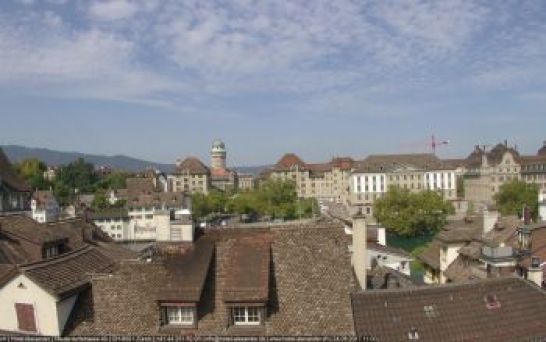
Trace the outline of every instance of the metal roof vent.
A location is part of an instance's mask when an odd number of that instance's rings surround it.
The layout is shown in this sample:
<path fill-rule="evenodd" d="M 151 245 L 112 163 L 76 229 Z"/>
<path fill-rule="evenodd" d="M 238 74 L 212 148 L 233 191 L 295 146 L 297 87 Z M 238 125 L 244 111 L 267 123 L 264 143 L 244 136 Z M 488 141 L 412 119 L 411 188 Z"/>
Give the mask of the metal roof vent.
<path fill-rule="evenodd" d="M 418 328 L 412 327 L 408 333 L 408 340 L 419 340 L 419 335 L 417 329 Z"/>

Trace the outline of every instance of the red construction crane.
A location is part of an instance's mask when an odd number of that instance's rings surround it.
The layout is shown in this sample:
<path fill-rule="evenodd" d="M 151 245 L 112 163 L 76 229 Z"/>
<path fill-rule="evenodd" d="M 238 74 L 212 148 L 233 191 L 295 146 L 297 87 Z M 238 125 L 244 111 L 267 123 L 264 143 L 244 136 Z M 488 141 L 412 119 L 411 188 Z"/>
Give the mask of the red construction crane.
<path fill-rule="evenodd" d="M 447 140 L 437 141 L 434 134 L 431 137 L 430 146 L 432 150 L 433 154 L 436 154 L 436 148 L 444 145 L 448 145 L 449 144 L 449 140 Z"/>
<path fill-rule="evenodd" d="M 449 144 L 449 140 L 443 140 L 439 141 L 435 139 L 437 138 L 433 134 L 430 139 L 431 140 L 424 140 L 417 142 L 406 142 L 400 145 L 401 148 L 406 149 L 410 149 L 414 150 L 417 149 L 421 151 L 425 148 L 427 152 L 428 151 L 432 150 L 432 153 L 436 154 L 436 149 Z"/>

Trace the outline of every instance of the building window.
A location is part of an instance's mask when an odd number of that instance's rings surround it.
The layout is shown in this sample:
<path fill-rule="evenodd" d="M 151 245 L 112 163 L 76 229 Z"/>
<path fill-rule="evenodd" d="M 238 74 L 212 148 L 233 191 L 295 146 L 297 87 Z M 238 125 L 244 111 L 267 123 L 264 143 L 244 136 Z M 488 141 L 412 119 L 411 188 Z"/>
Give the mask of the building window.
<path fill-rule="evenodd" d="M 52 246 L 44 248 L 43 254 L 45 259 L 48 259 L 57 256 L 59 253 L 59 249 L 57 245 L 53 246 Z"/>
<path fill-rule="evenodd" d="M 173 306 L 165 306 L 163 312 L 165 324 L 172 325 L 194 325 L 194 312 L 193 307 Z"/>
<path fill-rule="evenodd" d="M 259 325 L 261 322 L 260 307 L 235 307 L 232 309 L 233 319 L 234 325 Z"/>

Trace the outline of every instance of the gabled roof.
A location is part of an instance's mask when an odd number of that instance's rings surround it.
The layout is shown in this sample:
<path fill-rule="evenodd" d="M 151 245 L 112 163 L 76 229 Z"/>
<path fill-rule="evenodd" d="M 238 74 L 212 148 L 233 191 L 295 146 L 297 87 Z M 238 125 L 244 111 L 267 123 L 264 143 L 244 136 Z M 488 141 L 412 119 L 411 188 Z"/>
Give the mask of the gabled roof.
<path fill-rule="evenodd" d="M 126 179 L 127 196 L 131 197 L 140 195 L 145 194 L 150 194 L 156 192 L 153 178 L 145 177 L 132 177 Z"/>
<path fill-rule="evenodd" d="M 6 184 L 7 186 L 15 191 L 24 192 L 30 192 L 31 190 L 30 186 L 23 180 L 18 176 L 12 165 L 0 146 L 0 184 Z"/>
<path fill-rule="evenodd" d="M 393 290 L 365 291 L 351 295 L 357 336 L 371 337 L 378 341 L 407 341 L 410 332 L 414 332 L 418 337 L 418 341 L 517 341 L 544 337 L 546 333 L 546 323 L 543 318 L 546 314 L 545 293 L 538 287 L 521 279 L 511 278 L 497 278 L 466 283 Z"/>
<path fill-rule="evenodd" d="M 19 273 L 24 274 L 48 292 L 60 298 L 63 298 L 77 291 L 88 284 L 90 273 L 110 272 L 114 266 L 114 261 L 106 256 L 96 248 L 91 246 L 85 246 L 77 250 L 67 253 L 62 254 L 57 257 L 19 266 Z"/>
<path fill-rule="evenodd" d="M 285 153 L 281 158 L 274 166 L 273 168 L 276 170 L 288 170 L 292 168 L 293 167 L 297 166 L 301 169 L 305 169 L 307 166 L 306 164 L 300 157 L 293 153 Z"/>
<path fill-rule="evenodd" d="M 270 243 L 271 237 L 264 234 L 263 236 L 244 237 L 232 242 L 228 252 L 227 277 L 223 293 L 223 298 L 225 302 L 241 302 L 245 303 L 252 302 L 259 302 L 263 303 L 267 302 L 269 295 L 270 252 Z"/>
<path fill-rule="evenodd" d="M 442 247 L 442 243 L 434 238 L 427 246 L 417 257 L 420 260 L 426 265 L 430 267 L 435 270 L 440 270 L 440 250 Z"/>
<path fill-rule="evenodd" d="M 209 240 L 215 243 L 215 257 L 212 262 L 199 305 L 199 320 L 196 329 L 166 332 L 158 328 L 160 318 L 157 290 L 163 288 L 164 276 L 158 277 L 161 269 L 167 270 L 161 263 L 136 263 L 130 267 L 122 263 L 119 270 L 111 276 L 98 276 L 93 279 L 92 290 L 92 299 L 78 303 L 72 315 L 78 319 L 68 323 L 70 335 L 143 334 L 171 334 L 220 335 L 251 334 L 277 336 L 298 335 L 314 336 L 353 335 L 354 331 L 349 295 L 355 284 L 350 263 L 350 253 L 347 247 L 349 242 L 341 226 L 312 225 L 299 227 L 261 228 L 245 229 L 229 228 L 206 233 L 196 241 Z M 228 280 L 233 270 L 231 256 L 238 258 L 247 255 L 245 251 L 233 253 L 240 246 L 236 243 L 243 240 L 265 242 L 271 237 L 270 258 L 270 271 L 268 287 L 268 315 L 263 326 L 242 332 L 228 327 L 229 311 L 224 298 L 224 290 L 236 284 L 234 279 Z M 171 281 L 173 288 L 184 286 L 182 281 Z M 260 258 L 259 264 L 247 265 L 261 269 L 265 259 Z M 152 267 L 159 268 L 152 272 L 145 271 Z M 259 285 L 265 279 L 260 276 Z M 239 274 L 245 270 L 240 268 Z"/>
<path fill-rule="evenodd" d="M 37 244 L 41 244 L 54 241 L 68 239 L 69 237 L 65 232 L 55 229 L 49 229 L 49 225 L 37 222 L 29 217 L 21 215 L 16 215 L 12 216 L 4 216 L 0 218 L 1 233 L 6 234 L 27 240 Z"/>
<path fill-rule="evenodd" d="M 485 269 L 480 267 L 474 263 L 470 263 L 470 261 L 464 257 L 459 255 L 447 268 L 444 272 L 444 275 L 450 280 L 454 282 L 463 282 L 471 280 L 483 279 L 487 278 L 487 273 Z"/>
<path fill-rule="evenodd" d="M 176 169 L 175 174 L 209 174 L 210 172 L 209 168 L 200 160 L 196 157 L 189 157 L 184 159 L 181 163 L 177 165 Z"/>

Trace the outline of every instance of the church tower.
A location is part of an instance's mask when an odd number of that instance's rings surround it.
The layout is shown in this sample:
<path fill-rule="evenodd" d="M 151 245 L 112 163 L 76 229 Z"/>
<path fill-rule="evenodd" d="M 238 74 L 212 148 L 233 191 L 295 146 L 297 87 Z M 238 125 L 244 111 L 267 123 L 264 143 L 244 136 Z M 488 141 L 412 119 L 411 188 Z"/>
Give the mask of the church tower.
<path fill-rule="evenodd" d="M 213 169 L 219 168 L 221 169 L 225 169 L 226 167 L 226 158 L 227 152 L 226 154 L 225 144 L 219 139 L 215 139 L 213 142 L 211 150 L 211 165 Z"/>

